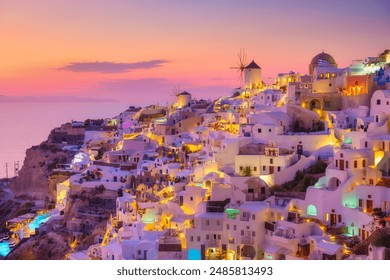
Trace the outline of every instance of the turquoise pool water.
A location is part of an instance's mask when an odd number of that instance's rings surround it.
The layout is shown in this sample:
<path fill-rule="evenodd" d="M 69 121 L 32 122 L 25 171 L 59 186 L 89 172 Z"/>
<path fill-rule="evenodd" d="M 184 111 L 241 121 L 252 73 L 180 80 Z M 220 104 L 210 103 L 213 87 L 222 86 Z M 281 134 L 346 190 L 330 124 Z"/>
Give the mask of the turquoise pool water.
<path fill-rule="evenodd" d="M 50 217 L 50 215 L 46 214 L 40 214 L 29 224 L 29 228 L 30 230 L 34 230 L 40 226 L 40 224 L 45 223 Z"/>
<path fill-rule="evenodd" d="M 4 257 L 10 252 L 9 244 L 7 242 L 3 241 L 4 242 L 0 242 L 0 255 Z"/>

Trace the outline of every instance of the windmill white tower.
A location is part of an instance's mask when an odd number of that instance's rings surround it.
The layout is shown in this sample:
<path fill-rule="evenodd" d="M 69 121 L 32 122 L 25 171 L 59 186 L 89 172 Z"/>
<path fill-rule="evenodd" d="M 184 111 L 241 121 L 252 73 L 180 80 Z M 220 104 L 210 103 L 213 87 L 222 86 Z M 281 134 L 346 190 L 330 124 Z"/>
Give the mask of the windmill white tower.
<path fill-rule="evenodd" d="M 261 71 L 262 73 L 261 67 L 256 64 L 254 60 L 252 60 L 252 62 L 247 65 L 244 69 L 245 85 L 245 89 L 260 89 L 262 86 L 262 78 Z"/>

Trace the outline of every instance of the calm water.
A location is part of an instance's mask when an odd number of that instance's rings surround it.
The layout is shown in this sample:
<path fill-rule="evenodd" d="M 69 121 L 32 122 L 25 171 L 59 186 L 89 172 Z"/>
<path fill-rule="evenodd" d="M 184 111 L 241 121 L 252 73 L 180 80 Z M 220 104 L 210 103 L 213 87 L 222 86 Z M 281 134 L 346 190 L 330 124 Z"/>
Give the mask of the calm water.
<path fill-rule="evenodd" d="M 99 103 L 94 103 L 0 103 L 0 178 L 6 177 L 5 164 L 9 163 L 8 173 L 10 177 L 14 175 L 14 162 L 19 161 L 21 169 L 25 156 L 25 151 L 32 146 L 39 144 L 43 141 L 47 140 L 47 137 L 52 129 L 72 120 L 78 121 L 82 121 L 89 118 L 102 118 L 113 117 L 119 114 L 133 104 L 115 103 Z"/>

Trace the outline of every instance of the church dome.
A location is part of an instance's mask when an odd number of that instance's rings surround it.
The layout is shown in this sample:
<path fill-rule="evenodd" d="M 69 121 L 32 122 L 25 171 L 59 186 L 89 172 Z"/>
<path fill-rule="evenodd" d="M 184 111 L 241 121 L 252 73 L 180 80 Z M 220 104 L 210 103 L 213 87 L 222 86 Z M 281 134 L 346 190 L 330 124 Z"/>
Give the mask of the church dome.
<path fill-rule="evenodd" d="M 324 52 L 322 52 L 313 57 L 312 61 L 311 59 L 311 64 L 314 65 L 318 65 L 318 63 L 320 60 L 328 62 L 330 64 L 336 64 L 336 62 L 334 58 L 329 54 Z"/>

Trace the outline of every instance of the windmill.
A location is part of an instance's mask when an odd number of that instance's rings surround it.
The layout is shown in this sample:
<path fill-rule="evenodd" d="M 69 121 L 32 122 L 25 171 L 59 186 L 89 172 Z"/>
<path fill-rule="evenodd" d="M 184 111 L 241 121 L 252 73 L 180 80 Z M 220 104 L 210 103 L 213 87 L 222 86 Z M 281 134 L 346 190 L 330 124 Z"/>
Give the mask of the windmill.
<path fill-rule="evenodd" d="M 178 97 L 181 92 L 181 90 L 180 85 L 178 86 L 174 86 L 174 88 L 172 90 L 172 94 L 169 96 L 175 96 L 175 100 L 173 104 L 171 104 L 171 106 L 175 106 L 175 104 L 177 104 Z M 168 105 L 168 102 L 167 103 Z"/>
<path fill-rule="evenodd" d="M 179 86 L 175 86 L 172 90 L 172 92 L 171 96 L 175 96 L 177 97 L 181 92 L 180 84 Z"/>
<path fill-rule="evenodd" d="M 239 51 L 238 56 L 237 66 L 231 67 L 229 68 L 232 69 L 237 69 L 236 73 L 239 73 L 239 77 L 238 79 L 240 82 L 240 87 L 241 87 L 243 80 L 243 73 L 245 69 L 246 65 L 247 61 L 246 63 L 247 56 L 245 50 L 246 49 L 240 49 L 240 53 Z"/>

